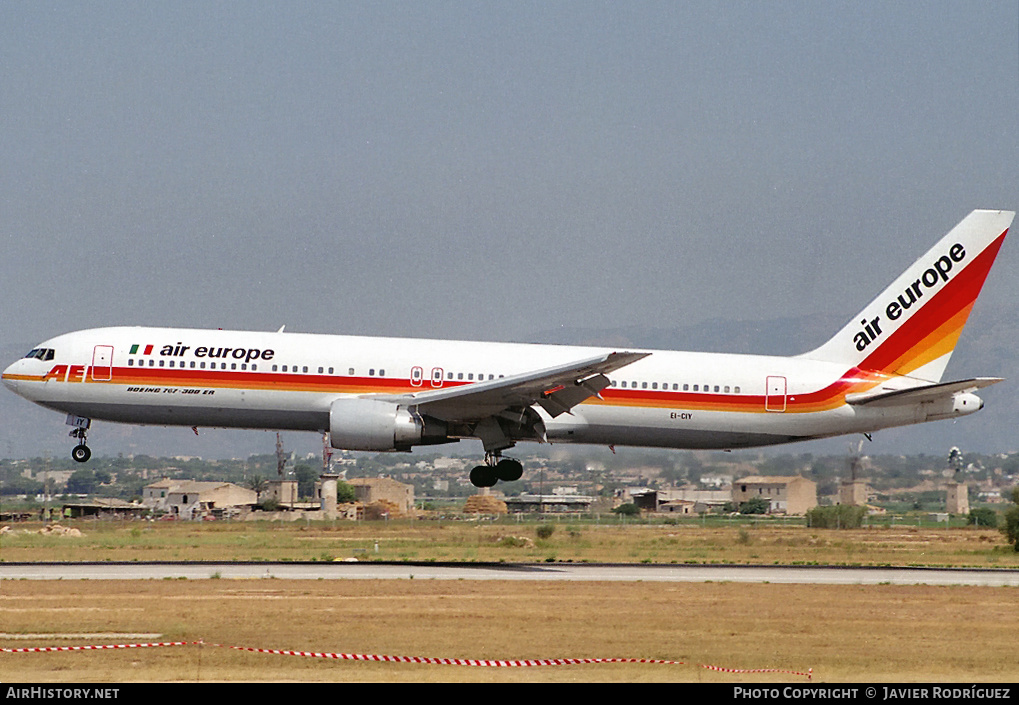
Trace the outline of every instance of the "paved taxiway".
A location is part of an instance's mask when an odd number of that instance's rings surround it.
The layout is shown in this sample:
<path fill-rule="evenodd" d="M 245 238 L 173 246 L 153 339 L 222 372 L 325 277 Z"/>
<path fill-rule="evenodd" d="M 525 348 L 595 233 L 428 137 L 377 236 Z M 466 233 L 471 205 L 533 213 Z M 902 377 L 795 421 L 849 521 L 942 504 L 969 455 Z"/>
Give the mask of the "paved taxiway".
<path fill-rule="evenodd" d="M 289 563 L 186 563 L 8 564 L 0 564 L 0 580 L 87 580 L 206 579 L 212 578 L 235 579 L 277 578 L 282 579 L 403 579 L 450 580 L 612 581 L 627 582 L 739 582 L 758 583 L 871 585 L 875 584 L 932 585 L 1019 586 L 1019 571 L 986 569 L 890 568 L 795 566 L 608 565 L 596 564 L 537 564 Z"/>

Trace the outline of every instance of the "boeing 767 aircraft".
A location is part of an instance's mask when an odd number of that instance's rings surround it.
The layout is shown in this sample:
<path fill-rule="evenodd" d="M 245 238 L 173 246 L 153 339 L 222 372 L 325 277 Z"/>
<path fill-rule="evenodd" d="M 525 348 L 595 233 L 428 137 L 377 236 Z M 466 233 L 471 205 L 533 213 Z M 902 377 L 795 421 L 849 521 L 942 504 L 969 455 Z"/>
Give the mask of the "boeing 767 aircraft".
<path fill-rule="evenodd" d="M 43 342 L 2 372 L 3 383 L 16 393 L 44 407 L 67 414 L 77 444 L 71 456 L 82 463 L 91 457 L 85 438 L 92 419 L 126 423 L 329 432 L 333 448 L 367 451 L 406 451 L 415 446 L 481 439 L 487 460 L 470 473 L 472 483 L 482 488 L 521 477 L 522 463 L 502 454 L 521 441 L 702 449 L 734 449 L 857 433 L 968 415 L 984 405 L 974 391 L 1002 380 L 984 377 L 942 382 L 942 374 L 1012 221 L 1015 212 L 980 210 L 972 212 L 820 348 L 793 357 L 307 334 L 138 327 L 101 328 L 68 333 Z"/>

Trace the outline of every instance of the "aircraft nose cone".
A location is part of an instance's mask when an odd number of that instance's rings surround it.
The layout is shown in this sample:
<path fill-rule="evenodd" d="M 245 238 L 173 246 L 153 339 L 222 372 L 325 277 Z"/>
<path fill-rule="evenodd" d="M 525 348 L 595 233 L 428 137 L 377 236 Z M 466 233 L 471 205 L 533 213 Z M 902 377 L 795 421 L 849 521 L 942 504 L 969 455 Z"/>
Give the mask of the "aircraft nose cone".
<path fill-rule="evenodd" d="M 4 385 L 17 394 L 17 383 L 12 377 L 14 369 L 17 364 L 16 362 L 4 370 L 2 374 L 2 381 Z"/>

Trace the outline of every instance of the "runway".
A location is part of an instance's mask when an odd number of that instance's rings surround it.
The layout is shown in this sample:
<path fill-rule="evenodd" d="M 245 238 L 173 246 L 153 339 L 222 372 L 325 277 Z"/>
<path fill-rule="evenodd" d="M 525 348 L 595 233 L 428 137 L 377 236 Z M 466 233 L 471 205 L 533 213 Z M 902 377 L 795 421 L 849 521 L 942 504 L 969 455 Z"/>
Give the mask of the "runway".
<path fill-rule="evenodd" d="M 360 580 L 471 580 L 665 582 L 722 582 L 839 585 L 868 585 L 1019 586 L 1019 570 L 996 569 L 784 566 L 625 565 L 621 564 L 499 564 L 389 563 L 186 563 L 4 563 L 0 564 L 0 580 L 91 580 L 230 579 Z"/>

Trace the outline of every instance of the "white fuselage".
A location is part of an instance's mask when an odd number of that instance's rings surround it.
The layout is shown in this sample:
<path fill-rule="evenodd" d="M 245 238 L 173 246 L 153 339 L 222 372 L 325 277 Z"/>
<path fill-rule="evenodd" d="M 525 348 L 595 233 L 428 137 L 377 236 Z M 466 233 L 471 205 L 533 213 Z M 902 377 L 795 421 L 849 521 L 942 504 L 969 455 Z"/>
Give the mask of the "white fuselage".
<path fill-rule="evenodd" d="M 603 348 L 352 336 L 131 327 L 86 330 L 59 336 L 40 344 L 41 353 L 17 361 L 3 372 L 3 381 L 13 391 L 45 407 L 85 418 L 140 424 L 328 431 L 331 404 L 340 398 L 417 393 L 450 388 L 527 372 L 610 352 Z M 611 387 L 554 418 L 539 408 L 549 442 L 684 448 L 732 448 L 764 445 L 880 429 L 970 413 L 947 405 L 856 406 L 845 403 L 847 393 L 914 388 L 921 380 L 864 371 L 843 364 L 793 357 L 682 352 L 652 350 L 647 357 L 610 373 Z"/>

